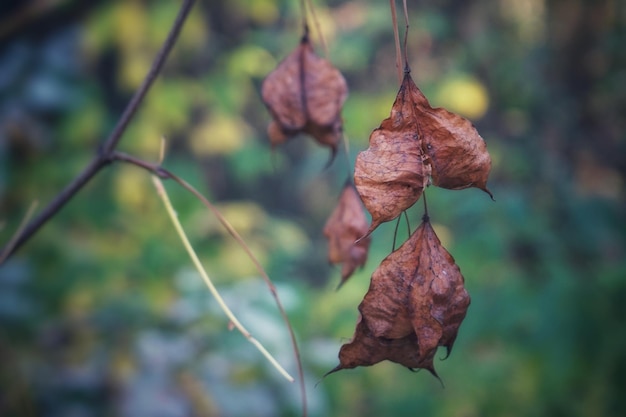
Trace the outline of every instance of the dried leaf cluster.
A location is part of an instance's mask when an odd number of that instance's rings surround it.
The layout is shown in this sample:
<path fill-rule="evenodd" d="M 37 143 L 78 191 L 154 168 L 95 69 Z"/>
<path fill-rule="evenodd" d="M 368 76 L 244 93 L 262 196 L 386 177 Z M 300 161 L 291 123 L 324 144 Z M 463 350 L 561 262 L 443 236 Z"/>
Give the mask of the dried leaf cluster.
<path fill-rule="evenodd" d="M 453 258 L 442 245 L 431 226 L 428 216 L 424 215 L 423 222 L 402 246 L 386 257 L 372 275 L 369 289 L 359 307 L 359 317 L 353 338 L 340 349 L 338 366 L 330 373 L 343 369 L 372 365 L 383 360 L 393 361 L 412 369 L 426 369 L 436 376 L 433 359 L 439 346 L 446 347 L 449 355 L 471 300 L 464 286 L 464 279 Z M 395 218 L 418 201 L 426 187 L 430 184 L 450 189 L 477 187 L 492 195 L 485 186 L 491 167 L 491 160 L 483 140 L 469 121 L 444 109 L 432 108 L 407 71 L 389 115 L 370 136 L 369 148 L 359 154 L 355 166 L 355 184 L 365 206 L 372 216 L 372 222 L 364 236 L 368 236 L 380 224 Z"/>
<path fill-rule="evenodd" d="M 491 168 L 491 160 L 484 141 L 469 121 L 442 108 L 432 108 L 407 71 L 389 115 L 370 136 L 369 148 L 358 155 L 355 167 L 355 184 L 367 209 L 373 215 L 369 233 L 382 223 L 394 219 L 416 202 L 429 182 L 442 188 L 457 189 L 478 187 L 491 195 L 485 185 Z"/>
<path fill-rule="evenodd" d="M 349 181 L 344 187 L 336 207 L 326 222 L 323 233 L 328 240 L 329 263 L 342 265 L 340 287 L 367 259 L 371 232 L 382 223 L 396 218 L 420 199 L 426 187 L 433 185 L 453 190 L 475 187 L 491 194 L 486 185 L 491 166 L 491 160 L 484 141 L 469 121 L 442 108 L 433 108 L 414 82 L 407 69 L 389 116 L 370 135 L 368 148 L 357 155 L 354 173 L 354 185 Z M 422 223 L 399 248 L 386 257 L 372 275 L 369 289 L 359 307 L 359 317 L 353 338 L 339 350 L 339 364 L 330 373 L 343 369 L 372 365 L 388 359 L 412 369 L 426 369 L 436 376 L 433 360 L 439 347 L 445 347 L 449 355 L 471 300 L 464 286 L 464 279 L 453 258 L 442 245 L 425 213 Z M 328 61 L 316 56 L 306 35 L 300 44 L 263 82 L 262 96 L 274 119 L 268 129 L 271 143 L 276 146 L 301 131 L 312 135 L 319 143 L 331 147 L 334 154 L 341 137 L 341 107 L 347 95 L 346 83 L 340 73 Z M 369 225 L 363 210 L 364 205 L 372 219 Z"/>

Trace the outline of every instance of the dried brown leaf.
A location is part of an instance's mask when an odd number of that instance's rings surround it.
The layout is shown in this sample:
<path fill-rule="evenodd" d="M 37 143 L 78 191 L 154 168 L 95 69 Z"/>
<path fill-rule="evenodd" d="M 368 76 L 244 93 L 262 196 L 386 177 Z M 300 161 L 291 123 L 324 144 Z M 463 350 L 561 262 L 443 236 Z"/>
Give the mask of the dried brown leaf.
<path fill-rule="evenodd" d="M 486 186 L 491 167 L 491 159 L 484 141 L 470 121 L 443 108 L 432 108 L 426 98 L 411 78 L 409 73 L 406 73 L 403 84 L 408 90 L 413 106 L 418 135 L 422 149 L 429 157 L 426 163 L 430 165 L 433 185 L 449 189 L 460 189 L 475 187 L 483 190 L 493 197 Z"/>
<path fill-rule="evenodd" d="M 426 156 L 420 147 L 416 121 L 413 116 L 413 107 L 408 86 L 403 83 L 392 107 L 390 117 L 384 120 L 378 128 L 374 130 L 370 136 L 368 149 L 358 154 L 355 166 L 354 178 L 357 189 L 367 209 L 372 216 L 372 222 L 368 234 L 380 224 L 394 219 L 418 200 L 428 182 L 430 167 L 424 164 Z"/>
<path fill-rule="evenodd" d="M 351 343 L 343 346 L 340 352 L 340 364 L 335 370 L 368 365 L 387 359 L 404 365 L 410 368 L 425 368 L 434 373 L 432 361 L 438 347 L 443 346 L 450 352 L 470 302 L 470 298 L 464 287 L 464 280 L 453 258 L 442 246 L 429 221 L 426 219 L 400 248 L 386 257 L 372 276 L 370 288 L 358 308 L 362 317 Z"/>
<path fill-rule="evenodd" d="M 370 241 L 369 237 L 356 241 L 367 232 L 368 222 L 363 210 L 361 201 L 353 185 L 348 182 L 344 187 L 336 207 L 326 222 L 323 232 L 328 241 L 328 252 L 329 262 L 333 264 L 342 264 L 341 279 L 340 287 L 352 275 L 355 270 L 366 262 Z"/>
<path fill-rule="evenodd" d="M 344 369 L 351 369 L 360 366 L 370 366 L 382 361 L 387 360 L 404 365 L 412 370 L 417 369 L 428 369 L 433 375 L 437 376 L 433 362 L 435 351 L 430 355 L 426 357 L 421 357 L 417 348 L 417 336 L 413 333 L 401 338 L 395 339 L 374 336 L 361 315 L 359 315 L 356 328 L 355 333 L 351 341 L 341 347 L 339 355 L 340 364 L 328 373 L 329 374 Z"/>
<path fill-rule="evenodd" d="M 301 132 L 311 134 L 320 144 L 331 147 L 334 156 L 342 134 L 341 109 L 348 92 L 346 81 L 338 70 L 328 61 L 316 55 L 307 36 L 304 36 L 300 44 L 267 76 L 262 85 L 262 98 L 275 120 L 269 125 L 268 132 L 272 145 L 277 145 Z"/>
<path fill-rule="evenodd" d="M 375 129 L 370 136 L 368 148 L 357 156 L 355 167 L 355 183 L 366 207 L 372 216 L 371 232 L 381 223 L 394 219 L 418 200 L 431 177 L 434 185 L 447 189 L 480 188 L 491 195 L 486 185 L 491 166 L 491 160 L 484 141 L 470 122 L 460 116 L 441 108 L 432 108 L 407 71 L 392 107 L 390 117 L 384 120 L 379 128 Z"/>

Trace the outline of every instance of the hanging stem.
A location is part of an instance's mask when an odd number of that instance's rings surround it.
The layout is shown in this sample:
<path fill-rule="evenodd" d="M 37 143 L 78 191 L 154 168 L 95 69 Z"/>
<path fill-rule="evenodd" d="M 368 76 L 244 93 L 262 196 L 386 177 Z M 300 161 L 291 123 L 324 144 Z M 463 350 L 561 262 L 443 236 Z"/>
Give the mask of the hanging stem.
<path fill-rule="evenodd" d="M 425 189 L 422 195 L 423 196 L 424 208 L 424 214 L 422 218 L 425 222 L 429 221 L 429 216 L 427 203 L 426 194 Z"/>
<path fill-rule="evenodd" d="M 392 252 L 396 251 L 395 250 L 396 240 L 400 222 L 401 221 L 401 217 L 399 216 L 397 219 L 396 224 L 394 230 L 394 234 L 392 248 Z"/>
<path fill-rule="evenodd" d="M 329 52 L 328 47 L 323 34 L 320 23 L 315 10 L 310 0 L 306 0 L 306 3 L 311 14 L 312 19 L 319 37 L 319 40 L 322 46 L 324 52 L 324 56 L 328 61 L 329 57 Z"/>
<path fill-rule="evenodd" d="M 405 26 L 404 47 L 405 68 L 408 69 L 409 67 L 408 60 L 409 62 L 408 55 L 408 40 L 409 24 L 408 11 L 407 4 L 407 0 L 403 0 L 403 7 L 405 19 Z"/>
<path fill-rule="evenodd" d="M 404 215 L 407 227 L 407 236 L 411 236 L 411 228 L 409 219 L 406 209 L 403 213 Z"/>
<path fill-rule="evenodd" d="M 302 29 L 304 34 L 308 34 L 307 10 L 306 4 L 306 0 L 301 0 L 300 5 L 301 3 L 302 23 Z"/>
<path fill-rule="evenodd" d="M 402 63 L 400 43 L 399 37 L 399 33 L 397 21 L 397 16 L 395 0 L 390 0 L 390 4 L 392 19 L 393 30 L 395 43 L 396 55 L 396 66 L 399 84 L 403 83 L 402 82 L 403 76 Z"/>

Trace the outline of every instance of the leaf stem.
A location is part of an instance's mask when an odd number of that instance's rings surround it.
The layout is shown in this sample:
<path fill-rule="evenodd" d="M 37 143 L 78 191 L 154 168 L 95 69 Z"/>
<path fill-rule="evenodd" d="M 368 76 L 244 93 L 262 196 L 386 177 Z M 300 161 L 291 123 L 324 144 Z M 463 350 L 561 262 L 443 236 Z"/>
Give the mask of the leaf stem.
<path fill-rule="evenodd" d="M 329 61 L 329 50 L 323 34 L 321 26 L 315 10 L 311 1 L 312 0 L 306 0 L 306 4 L 307 4 L 311 14 L 315 28 L 319 37 L 320 42 L 324 51 L 324 57 Z"/>
<path fill-rule="evenodd" d="M 239 321 L 226 304 L 203 267 L 195 251 L 190 243 L 166 192 L 162 182 L 156 175 L 152 175 L 152 179 L 158 194 L 161 199 L 172 222 L 187 252 L 206 285 L 231 323 L 239 330 L 241 334 L 261 352 L 266 358 L 288 381 L 293 382 L 294 378 L 288 373 L 265 348 L 258 340 L 253 337 L 250 333 Z"/>
<path fill-rule="evenodd" d="M 397 20 L 397 16 L 395 0 L 389 0 L 391 9 L 392 21 L 394 37 L 396 53 L 396 66 L 399 83 L 401 84 L 403 79 L 402 61 L 398 27 Z"/>
<path fill-rule="evenodd" d="M 408 40 L 409 24 L 408 11 L 407 4 L 407 0 L 403 0 L 403 9 L 405 17 L 405 26 L 404 47 L 405 68 L 409 69 L 408 48 Z"/>
<path fill-rule="evenodd" d="M 411 235 L 411 228 L 409 218 L 406 210 L 404 211 L 403 212 L 405 219 L 405 220 L 407 227 L 407 236 L 410 237 Z"/>

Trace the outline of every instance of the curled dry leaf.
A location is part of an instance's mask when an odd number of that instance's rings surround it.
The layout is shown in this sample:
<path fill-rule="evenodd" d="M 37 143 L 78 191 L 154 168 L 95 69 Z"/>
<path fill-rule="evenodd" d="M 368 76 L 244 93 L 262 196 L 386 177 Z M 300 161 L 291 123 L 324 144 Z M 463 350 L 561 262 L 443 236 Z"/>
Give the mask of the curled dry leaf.
<path fill-rule="evenodd" d="M 435 376 L 438 377 L 433 365 L 434 349 L 428 357 L 421 357 L 417 347 L 417 338 L 414 332 L 404 337 L 396 339 L 384 338 L 374 336 L 371 330 L 368 328 L 361 315 L 359 315 L 354 336 L 350 342 L 342 346 L 339 354 L 340 364 L 325 375 L 344 369 L 350 369 L 359 366 L 370 366 L 382 361 L 387 360 L 404 365 L 412 370 L 419 369 L 426 369 Z"/>
<path fill-rule="evenodd" d="M 368 149 L 358 154 L 356 161 L 354 178 L 357 189 L 367 209 L 372 216 L 372 222 L 368 234 L 380 224 L 394 219 L 418 200 L 427 184 L 430 174 L 430 167 L 424 163 L 426 156 L 419 145 L 417 121 L 413 116 L 413 107 L 408 86 L 403 83 L 392 107 L 390 117 L 384 120 L 379 127 L 370 134 Z"/>
<path fill-rule="evenodd" d="M 470 298 L 464 287 L 464 280 L 453 258 L 442 246 L 426 217 L 420 226 L 401 247 L 384 259 L 379 267 L 373 274 L 368 292 L 359 306 L 361 317 L 352 340 L 341 348 L 339 355 L 340 363 L 332 372 L 342 369 L 371 365 L 386 359 L 399 363 L 410 368 L 425 368 L 435 375 L 433 359 L 438 347 L 443 346 L 450 352 L 470 302 Z"/>
<path fill-rule="evenodd" d="M 420 145 L 429 158 L 427 162 L 431 167 L 431 172 L 433 185 L 449 189 L 462 189 L 472 187 L 478 188 L 486 192 L 493 198 L 486 185 L 491 166 L 491 159 L 484 141 L 470 121 L 443 108 L 432 108 L 426 98 L 416 85 L 407 72 L 402 84 L 407 86 L 413 105 Z"/>
<path fill-rule="evenodd" d="M 370 241 L 369 237 L 356 241 L 365 234 L 368 228 L 368 222 L 363 210 L 362 204 L 353 184 L 347 182 L 342 191 L 338 204 L 326 222 L 323 232 L 328 241 L 328 254 L 329 262 L 333 264 L 342 264 L 340 287 L 352 275 L 355 270 L 366 262 Z"/>
<path fill-rule="evenodd" d="M 301 132 L 310 134 L 321 144 L 330 147 L 334 156 L 342 134 L 341 108 L 348 94 L 347 83 L 339 71 L 328 61 L 316 55 L 306 34 L 298 46 L 264 79 L 262 86 L 262 99 L 270 111 L 274 119 L 267 129 L 272 145 L 278 145 Z"/>
<path fill-rule="evenodd" d="M 368 148 L 357 156 L 355 167 L 355 183 L 366 207 L 372 216 L 371 232 L 381 223 L 394 219 L 418 200 L 431 177 L 434 185 L 447 189 L 479 188 L 491 195 L 485 185 L 491 168 L 491 160 L 484 141 L 469 121 L 442 108 L 433 109 L 407 72 L 392 107 L 390 117 L 384 120 L 371 134 Z"/>

